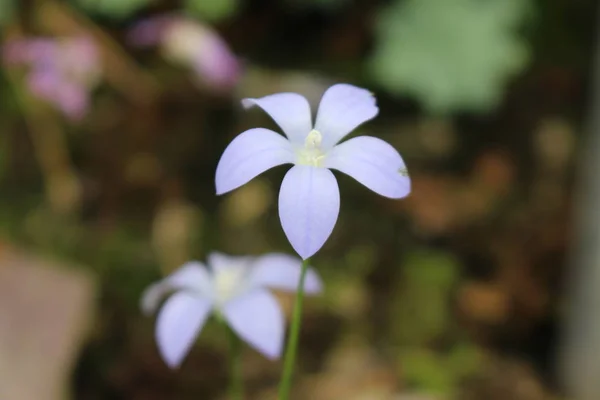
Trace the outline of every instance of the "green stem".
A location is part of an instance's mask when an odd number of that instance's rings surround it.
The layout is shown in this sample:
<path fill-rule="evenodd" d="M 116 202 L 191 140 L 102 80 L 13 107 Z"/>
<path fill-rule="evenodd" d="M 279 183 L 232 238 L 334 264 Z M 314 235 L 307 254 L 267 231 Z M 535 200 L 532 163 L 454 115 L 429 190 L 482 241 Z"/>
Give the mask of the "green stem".
<path fill-rule="evenodd" d="M 226 327 L 228 334 L 230 345 L 230 379 L 229 388 L 230 400 L 243 400 L 243 385 L 242 362 L 242 348 L 240 340 L 230 327 Z"/>
<path fill-rule="evenodd" d="M 283 372 L 279 388 L 279 400 L 288 400 L 290 392 L 298 345 L 301 322 L 304 293 L 305 274 L 308 268 L 309 259 L 305 259 L 302 264 L 300 279 L 297 289 L 288 339 L 284 360 L 284 365 Z"/>

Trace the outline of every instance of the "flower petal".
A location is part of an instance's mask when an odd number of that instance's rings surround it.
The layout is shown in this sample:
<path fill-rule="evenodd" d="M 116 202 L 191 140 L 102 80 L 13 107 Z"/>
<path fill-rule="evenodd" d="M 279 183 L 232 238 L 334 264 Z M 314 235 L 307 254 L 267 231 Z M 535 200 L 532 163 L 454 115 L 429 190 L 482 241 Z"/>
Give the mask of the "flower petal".
<path fill-rule="evenodd" d="M 2 49 L 2 53 L 3 61 L 9 64 L 16 64 L 31 63 L 39 65 L 54 59 L 59 51 L 60 47 L 60 41 L 48 38 L 32 38 L 30 39 L 13 39 L 6 42 Z"/>
<path fill-rule="evenodd" d="M 376 193 L 389 198 L 401 198 L 406 196 L 410 193 L 411 187 L 410 179 L 407 174 L 406 167 L 400 155 L 393 147 L 383 140 L 373 137 L 361 136 L 349 140 L 334 147 L 325 160 L 325 167 L 338 170 L 349 175 Z"/>
<path fill-rule="evenodd" d="M 293 163 L 294 155 L 290 142 L 280 135 L 267 129 L 261 128 L 256 128 L 245 131 L 235 138 L 225 150 L 218 164 L 216 172 L 216 190 L 218 195 L 228 192 L 246 183 L 261 173 L 273 167 L 287 163 Z"/>
<path fill-rule="evenodd" d="M 277 124 L 291 141 L 296 144 L 302 144 L 312 128 L 312 122 L 310 106 L 307 100 L 301 95 L 294 93 L 281 93 L 266 96 L 258 99 L 252 98 L 247 98 L 242 100 L 243 106 L 247 108 L 256 105 L 262 108 Z"/>
<path fill-rule="evenodd" d="M 191 295 L 187 293 L 180 292 L 173 295 L 165 304 L 158 316 L 156 324 L 156 339 L 161 355 L 168 366 L 172 368 L 178 367 L 192 346 L 203 326 L 211 310 L 211 304 L 208 300 Z"/>
<path fill-rule="evenodd" d="M 253 265 L 253 268 L 249 278 L 252 286 L 265 286 L 270 288 L 294 292 L 297 291 L 301 272 L 301 266 L 302 262 L 297 258 L 286 254 L 272 253 L 257 258 Z M 314 269 L 309 268 L 306 273 L 304 285 L 304 292 L 307 294 L 315 294 L 322 292 L 322 283 L 320 278 Z"/>
<path fill-rule="evenodd" d="M 284 336 L 284 317 L 276 298 L 266 290 L 260 289 L 248 293 L 227 303 L 223 309 L 223 316 L 235 332 L 250 345 L 270 359 L 274 359 L 279 357 L 282 351 Z"/>
<path fill-rule="evenodd" d="M 212 271 L 217 271 L 227 269 L 228 266 L 235 262 L 235 257 L 230 256 L 220 252 L 214 251 L 209 253 L 207 257 L 208 264 Z"/>
<path fill-rule="evenodd" d="M 279 214 L 283 229 L 292 246 L 302 258 L 306 259 L 316 253 L 324 244 L 333 230 L 339 213 L 340 201 L 338 184 L 332 172 L 327 169 L 300 165 L 296 165 L 284 176 L 279 195 Z"/>
<path fill-rule="evenodd" d="M 83 86 L 65 81 L 56 94 L 57 96 L 56 100 L 59 107 L 66 116 L 72 120 L 81 120 L 89 107 L 89 100 L 87 91 Z"/>
<path fill-rule="evenodd" d="M 216 88 L 225 88 L 233 86 L 240 78 L 242 71 L 242 67 L 239 61 L 228 46 L 224 39 L 219 36 L 217 32 L 207 26 L 195 23 L 200 33 L 198 37 L 192 52 L 192 67 L 197 74 L 203 81 Z"/>
<path fill-rule="evenodd" d="M 203 293 L 205 297 L 210 298 L 212 293 L 211 284 L 211 279 L 205 266 L 199 262 L 188 262 L 159 282 L 152 285 L 147 288 L 142 295 L 140 305 L 141 309 L 145 314 L 149 314 L 155 311 L 163 297 L 169 292 L 177 290 L 189 290 L 198 293 Z"/>
<path fill-rule="evenodd" d="M 250 263 L 253 259 L 253 257 L 245 256 L 232 256 L 219 252 L 214 251 L 210 253 L 207 258 L 210 268 L 216 273 L 224 271 L 228 269 L 239 268 L 243 268 Z"/>
<path fill-rule="evenodd" d="M 315 129 L 323 135 L 322 142 L 323 149 L 329 149 L 361 124 L 373 118 L 377 115 L 379 110 L 376 104 L 376 100 L 372 93 L 365 89 L 360 88 L 347 84 L 337 84 L 330 87 L 324 94 L 320 103 L 315 125 Z"/>

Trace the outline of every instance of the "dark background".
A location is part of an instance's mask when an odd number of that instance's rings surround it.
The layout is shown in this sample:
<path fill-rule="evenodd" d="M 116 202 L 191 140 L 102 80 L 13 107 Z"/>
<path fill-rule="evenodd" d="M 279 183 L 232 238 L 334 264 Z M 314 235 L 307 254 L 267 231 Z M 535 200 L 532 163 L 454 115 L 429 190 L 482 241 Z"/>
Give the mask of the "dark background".
<path fill-rule="evenodd" d="M 213 248 L 231 254 L 294 253 L 280 227 L 275 200 L 285 167 L 276 168 L 227 196 L 214 196 L 214 169 L 223 150 L 238 133 L 257 125 L 277 129 L 264 113 L 241 110 L 239 99 L 286 91 L 303 93 L 315 107 L 322 92 L 337 81 L 369 88 L 377 97 L 381 115 L 358 130 L 389 141 L 403 156 L 413 183 L 413 193 L 398 202 L 379 197 L 346 176 L 338 175 L 342 201 L 340 218 L 330 239 L 312 261 L 326 282 L 326 294 L 307 303 L 295 392 L 298 399 L 408 399 L 409 392 L 423 395 L 409 399 L 558 399 L 562 388 L 556 366 L 564 317 L 565 283 L 569 273 L 568 252 L 573 239 L 572 213 L 574 202 L 578 162 L 590 106 L 597 5 L 593 0 L 510 1 L 504 0 L 404 0 L 170 1 L 94 0 L 28 1 L 0 7 L 5 44 L 16 37 L 92 35 L 103 52 L 103 77 L 91 91 L 91 105 L 82 121 L 68 121 L 53 105 L 27 93 L 26 68 L 8 66 L 0 71 L 0 253 L 34 254 L 44 268 L 48 259 L 70 274 L 84 274 L 89 282 L 86 333 L 72 333 L 73 351 L 65 375 L 74 399 L 187 399 L 224 398 L 227 381 L 226 345 L 217 326 L 208 326 L 179 371 L 170 371 L 160 360 L 153 337 L 153 319 L 141 316 L 137 300 L 145 287 L 188 259 L 203 259 Z M 156 50 L 134 48 L 125 41 L 128 29 L 140 19 L 174 10 L 187 10 L 199 23 L 214 27 L 244 64 L 234 87 L 216 88 L 198 83 L 189 67 L 173 64 Z M 248 398 L 274 398 L 281 364 L 268 362 L 248 348 L 244 361 Z M 38 287 L 52 297 L 68 296 L 47 280 Z M 291 298 L 281 295 L 282 305 L 290 312 Z M 22 313 L 16 302 L 4 312 Z M 40 330 L 59 322 L 51 317 Z M 461 83 L 446 89 L 447 82 Z"/>

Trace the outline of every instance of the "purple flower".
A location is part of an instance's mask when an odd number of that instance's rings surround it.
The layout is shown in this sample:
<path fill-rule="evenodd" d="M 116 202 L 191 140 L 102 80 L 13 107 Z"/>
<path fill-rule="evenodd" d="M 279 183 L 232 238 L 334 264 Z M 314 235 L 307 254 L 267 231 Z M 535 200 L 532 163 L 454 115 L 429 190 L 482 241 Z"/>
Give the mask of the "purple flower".
<path fill-rule="evenodd" d="M 296 93 L 284 93 L 271 95 L 257 99 L 244 99 L 242 104 L 246 107 L 257 105 L 270 115 L 283 131 L 287 138 L 267 129 L 255 128 L 244 132 L 234 139 L 224 152 L 217 167 L 216 176 L 216 194 L 223 194 L 239 187 L 270 168 L 283 164 L 295 164 L 284 177 L 279 196 L 279 215 L 283 229 L 294 249 L 303 259 L 307 259 L 320 249 L 332 232 L 338 217 L 340 202 L 339 188 L 336 179 L 330 169 L 335 169 L 347 174 L 377 193 L 389 198 L 402 198 L 409 194 L 411 185 L 404 162 L 398 152 L 386 142 L 374 137 L 360 136 L 338 144 L 339 141 L 361 124 L 375 117 L 379 111 L 374 97 L 369 91 L 347 84 L 336 84 L 328 89 L 323 96 L 317 113 L 316 122 L 313 127 L 309 104 L 305 98 Z"/>
<path fill-rule="evenodd" d="M 192 68 L 200 79 L 216 88 L 227 88 L 232 86 L 237 82 L 241 70 L 238 59 L 234 56 L 224 40 L 213 30 L 209 27 L 191 19 L 180 15 L 166 15 L 152 18 L 138 23 L 129 34 L 129 42 L 140 47 L 159 46 L 165 57 L 179 64 Z"/>
<path fill-rule="evenodd" d="M 269 292 L 268 288 L 294 292 L 298 286 L 302 263 L 294 257 L 275 253 L 257 257 L 233 257 L 218 253 L 211 253 L 208 258 L 209 269 L 199 262 L 189 262 L 158 283 L 152 285 L 143 293 L 141 305 L 144 312 L 149 313 L 156 310 L 162 298 L 169 292 L 174 292 L 165 303 L 158 314 L 156 326 L 156 338 L 161 355 L 167 364 L 172 368 L 178 367 L 191 348 L 209 315 L 214 312 L 221 316 L 243 340 L 267 357 L 273 359 L 281 355 L 284 336 L 284 317 L 276 298 Z M 320 292 L 322 286 L 319 276 L 310 268 L 306 274 L 305 287 L 306 293 L 315 294 Z"/>
<path fill-rule="evenodd" d="M 23 65 L 30 68 L 26 80 L 29 90 L 36 96 L 53 104 L 69 118 L 75 120 L 82 118 L 89 106 L 89 92 L 99 81 L 101 70 L 98 50 L 93 40 L 87 37 L 78 37 L 65 39 L 42 38 L 20 39 L 10 41 L 3 47 L 3 59 L 9 65 Z"/>

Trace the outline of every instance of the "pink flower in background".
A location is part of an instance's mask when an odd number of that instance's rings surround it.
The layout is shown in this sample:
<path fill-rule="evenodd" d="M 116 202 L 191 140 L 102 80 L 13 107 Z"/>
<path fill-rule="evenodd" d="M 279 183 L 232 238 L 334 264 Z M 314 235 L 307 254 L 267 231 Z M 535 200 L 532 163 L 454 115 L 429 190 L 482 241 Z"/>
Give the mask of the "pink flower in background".
<path fill-rule="evenodd" d="M 288 255 L 273 253 L 258 257 L 233 257 L 218 253 L 211 253 L 208 258 L 208 268 L 199 262 L 188 262 L 163 280 L 150 286 L 142 296 L 141 304 L 142 310 L 146 313 L 154 312 L 165 295 L 173 293 L 159 311 L 156 324 L 156 338 L 161 355 L 170 368 L 174 368 L 179 366 L 189 351 L 211 313 L 215 313 L 221 316 L 237 335 L 268 358 L 278 358 L 282 351 L 285 328 L 285 317 L 276 299 L 268 289 L 274 289 L 295 292 L 300 279 L 301 263 L 299 259 Z M 321 280 L 314 270 L 309 269 L 306 276 L 305 289 L 307 294 L 316 294 L 322 290 Z"/>
<path fill-rule="evenodd" d="M 77 37 L 64 39 L 45 38 L 18 39 L 7 42 L 3 49 L 3 60 L 8 65 L 23 65 L 28 67 L 27 86 L 34 95 L 53 104 L 70 119 L 77 120 L 83 118 L 89 107 L 90 91 L 98 84 L 101 73 L 100 59 L 97 47 L 93 40 L 87 37 Z"/>
<path fill-rule="evenodd" d="M 165 57 L 181 65 L 191 67 L 199 78 L 207 84 L 215 88 L 230 88 L 238 81 L 241 70 L 239 61 L 231 51 L 225 41 L 211 28 L 187 17 L 175 15 L 150 18 L 139 23 L 130 31 L 129 40 L 131 44 L 141 47 L 159 46 Z"/>

